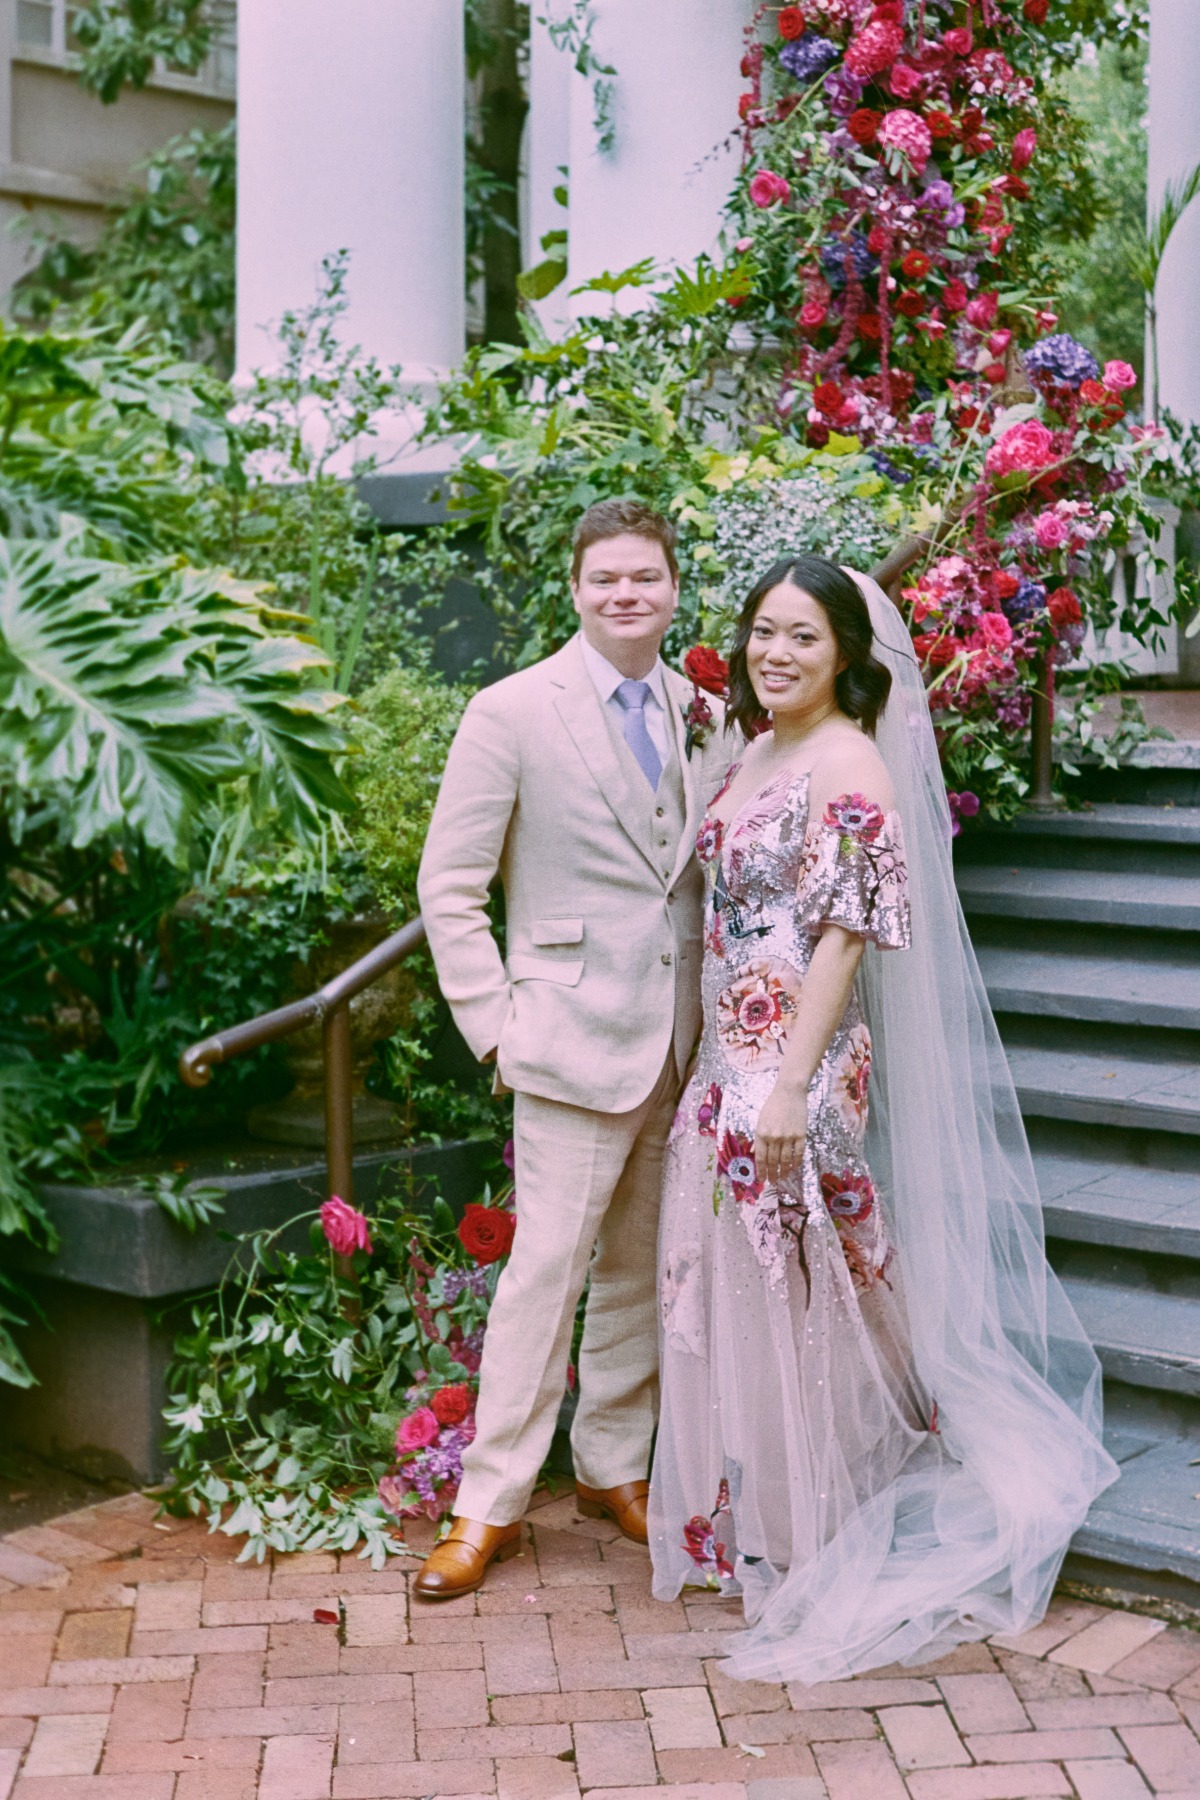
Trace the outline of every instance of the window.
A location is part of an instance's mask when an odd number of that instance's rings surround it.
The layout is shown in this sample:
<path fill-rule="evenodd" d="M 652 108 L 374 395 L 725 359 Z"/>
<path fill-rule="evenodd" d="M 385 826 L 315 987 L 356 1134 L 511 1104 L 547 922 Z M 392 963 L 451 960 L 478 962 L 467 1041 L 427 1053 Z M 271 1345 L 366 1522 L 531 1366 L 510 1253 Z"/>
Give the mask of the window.
<path fill-rule="evenodd" d="M 236 17 L 235 0 L 211 0 L 216 27 L 209 55 L 197 71 L 185 71 L 160 60 L 155 74 L 172 85 L 179 84 L 202 92 L 232 98 L 236 90 Z M 68 0 L 17 0 L 17 39 L 19 51 L 49 52 L 58 57 L 65 57 L 77 50 L 74 32 L 74 21 L 79 8 Z"/>

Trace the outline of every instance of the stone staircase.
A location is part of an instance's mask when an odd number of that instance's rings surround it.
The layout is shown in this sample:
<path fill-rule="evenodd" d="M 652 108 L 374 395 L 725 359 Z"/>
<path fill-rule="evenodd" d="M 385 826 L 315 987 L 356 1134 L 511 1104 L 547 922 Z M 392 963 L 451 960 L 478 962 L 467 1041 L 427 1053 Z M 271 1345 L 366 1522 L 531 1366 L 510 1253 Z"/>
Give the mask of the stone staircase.
<path fill-rule="evenodd" d="M 1120 1482 L 1097 1502 L 1072 1551 L 1094 1578 L 1125 1586 L 1151 1576 L 1153 1586 L 1200 1583 L 1200 805 L 1169 805 L 1143 785 L 1140 805 L 1121 800 L 1078 812 L 1024 817 L 1010 828 L 976 832 L 959 840 L 955 860 L 959 889 L 1026 1119 L 1045 1208 L 1049 1255 L 1100 1355 L 1105 1377 L 1107 1442 L 1123 1470 Z"/>

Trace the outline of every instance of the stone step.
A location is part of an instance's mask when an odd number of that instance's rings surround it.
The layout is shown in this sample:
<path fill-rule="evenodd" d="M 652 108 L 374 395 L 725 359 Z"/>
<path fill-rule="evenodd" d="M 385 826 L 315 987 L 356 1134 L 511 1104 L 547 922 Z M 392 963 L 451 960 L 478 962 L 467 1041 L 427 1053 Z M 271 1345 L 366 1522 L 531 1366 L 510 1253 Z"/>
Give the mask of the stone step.
<path fill-rule="evenodd" d="M 1043 1206 L 1045 1229 L 1050 1238 L 1200 1260 L 1200 1171 L 1179 1171 L 1038 1148 L 1033 1155 Z"/>
<path fill-rule="evenodd" d="M 984 943 L 975 948 L 993 1009 L 997 1012 L 1138 1026 L 1155 1026 L 1191 1030 L 1200 1029 L 1200 958 L 1157 956 L 1104 955 L 1096 948 L 1075 952 L 1062 948 L 1035 949 Z"/>
<path fill-rule="evenodd" d="M 1195 874 L 1148 873 L 1144 871 L 977 864 L 957 867 L 956 884 L 967 916 L 987 916 L 1120 926 L 1159 931 L 1200 931 L 1200 860 Z M 1008 846 L 1015 855 L 1020 846 Z"/>
<path fill-rule="evenodd" d="M 1120 1479 L 1097 1499 L 1072 1543 L 1072 1552 L 1126 1569 L 1159 1573 L 1166 1571 L 1192 1582 L 1200 1582 L 1200 1468 L 1193 1465 L 1200 1456 L 1200 1419 L 1187 1413 L 1187 1402 L 1166 1403 L 1144 1392 L 1106 1385 L 1105 1443 L 1120 1467 Z M 1171 1417 L 1171 1403 L 1183 1409 L 1181 1416 Z"/>
<path fill-rule="evenodd" d="M 1086 1251 L 1075 1252 L 1059 1276 L 1088 1336 L 1093 1342 L 1107 1378 L 1150 1389 L 1200 1397 L 1200 1291 L 1163 1291 L 1161 1287 L 1131 1285 L 1114 1259 L 1108 1259 L 1112 1272 L 1106 1280 L 1094 1269 L 1074 1273 Z"/>
<path fill-rule="evenodd" d="M 1023 1115 L 1068 1120 L 1120 1128 L 1200 1135 L 1200 1071 L 1192 1058 L 1158 1059 L 1133 1053 L 1115 1054 L 1101 1047 L 1067 1048 L 1007 1042 L 1006 1050 Z"/>
<path fill-rule="evenodd" d="M 1068 842 L 1088 839 L 1188 845 L 1200 849 L 1200 806 L 1102 803 L 1076 811 L 1024 813 L 1002 830 L 982 832 L 977 835 L 994 842 L 1011 841 L 1011 836 L 1060 839 Z"/>

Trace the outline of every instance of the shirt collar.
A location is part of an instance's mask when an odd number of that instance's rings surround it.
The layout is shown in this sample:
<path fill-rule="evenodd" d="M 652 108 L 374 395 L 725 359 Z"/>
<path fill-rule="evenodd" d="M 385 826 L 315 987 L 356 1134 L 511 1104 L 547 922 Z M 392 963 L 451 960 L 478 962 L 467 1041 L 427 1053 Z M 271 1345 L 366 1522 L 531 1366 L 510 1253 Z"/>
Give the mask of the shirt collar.
<path fill-rule="evenodd" d="M 620 684 L 627 678 L 580 633 L 580 643 L 585 665 L 602 702 L 606 703 L 612 698 Z M 650 690 L 650 695 L 665 712 L 667 708 L 664 678 L 664 665 L 660 656 L 644 679 Z"/>

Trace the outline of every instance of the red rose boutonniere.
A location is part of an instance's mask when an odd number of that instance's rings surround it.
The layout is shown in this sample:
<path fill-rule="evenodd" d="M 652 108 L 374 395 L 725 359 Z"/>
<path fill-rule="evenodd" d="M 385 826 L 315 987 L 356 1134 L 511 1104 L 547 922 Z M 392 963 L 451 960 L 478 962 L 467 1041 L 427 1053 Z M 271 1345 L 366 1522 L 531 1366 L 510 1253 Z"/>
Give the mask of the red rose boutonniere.
<path fill-rule="evenodd" d="M 684 671 L 693 684 L 693 699 L 682 711 L 686 729 L 685 748 L 689 761 L 695 746 L 703 747 L 710 737 L 715 724 L 714 714 L 705 697 L 705 693 L 726 697 L 728 681 L 728 666 L 718 652 L 708 646 L 698 645 L 687 651 L 683 665 Z"/>

